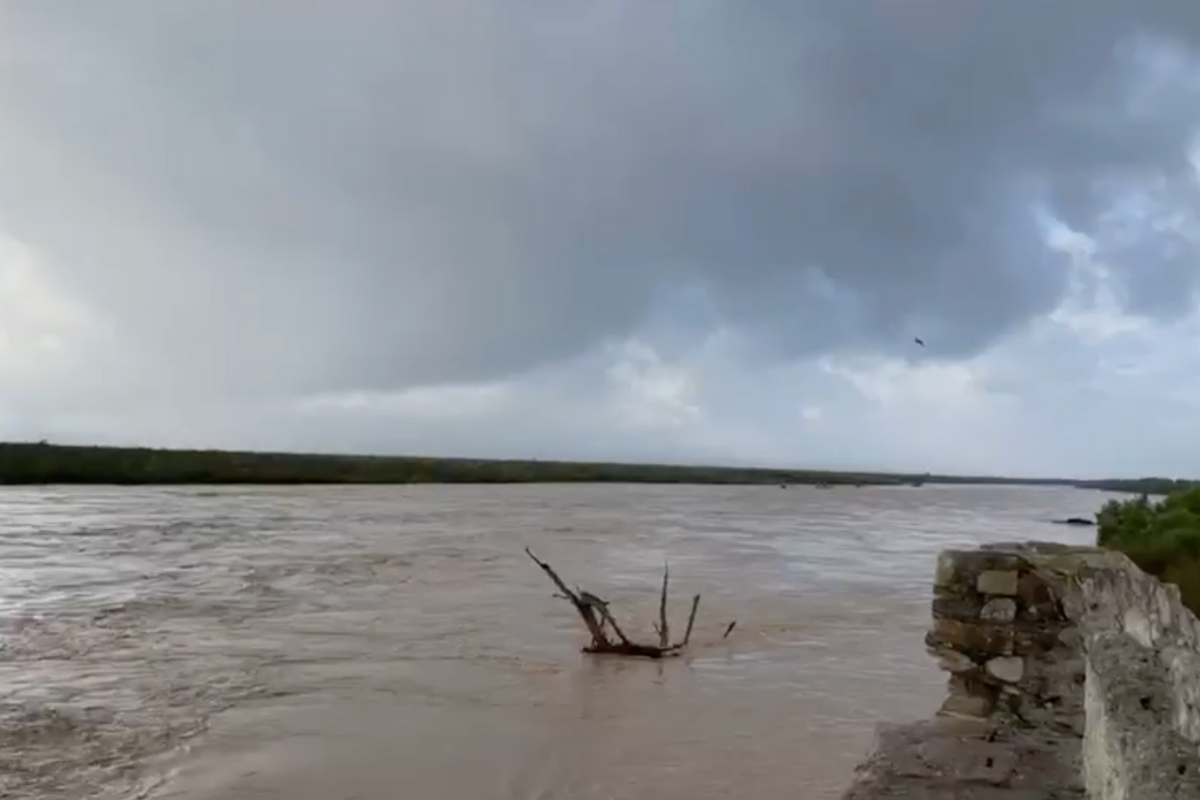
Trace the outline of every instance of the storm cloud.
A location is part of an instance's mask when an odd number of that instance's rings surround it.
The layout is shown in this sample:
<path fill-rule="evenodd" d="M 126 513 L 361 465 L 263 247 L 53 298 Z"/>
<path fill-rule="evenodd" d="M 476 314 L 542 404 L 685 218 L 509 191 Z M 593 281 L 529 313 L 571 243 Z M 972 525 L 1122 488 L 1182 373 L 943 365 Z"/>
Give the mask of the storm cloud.
<path fill-rule="evenodd" d="M 104 328 L 80 370 L 96 368 L 87 391 L 119 398 L 119 386 L 229 403 L 502 381 L 584 359 L 638 336 L 681 346 L 724 330 L 762 370 L 824 358 L 916 358 L 947 365 L 980 358 L 1059 308 L 1079 286 L 1073 256 L 1046 245 L 1050 229 L 1063 225 L 1090 240 L 1118 313 L 1169 327 L 1193 313 L 1197 288 L 1195 171 L 1190 157 L 1200 109 L 1193 47 L 1200 39 L 1200 5 L 1186 0 L 700 0 L 693 2 L 430 0 L 349 0 L 297 3 L 9 0 L 0 4 L 0 227 L 36 253 L 44 278 Z M 43 384 L 23 400 L 43 402 Z"/>

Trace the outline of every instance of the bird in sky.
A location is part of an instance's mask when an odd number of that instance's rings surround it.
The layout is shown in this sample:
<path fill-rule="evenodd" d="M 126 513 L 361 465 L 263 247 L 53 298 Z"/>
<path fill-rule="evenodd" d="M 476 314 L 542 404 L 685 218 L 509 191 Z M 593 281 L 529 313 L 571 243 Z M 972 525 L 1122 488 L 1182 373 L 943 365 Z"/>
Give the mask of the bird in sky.
<path fill-rule="evenodd" d="M 924 342 L 921 338 L 917 337 L 915 337 L 913 341 L 922 347 L 926 346 Z"/>

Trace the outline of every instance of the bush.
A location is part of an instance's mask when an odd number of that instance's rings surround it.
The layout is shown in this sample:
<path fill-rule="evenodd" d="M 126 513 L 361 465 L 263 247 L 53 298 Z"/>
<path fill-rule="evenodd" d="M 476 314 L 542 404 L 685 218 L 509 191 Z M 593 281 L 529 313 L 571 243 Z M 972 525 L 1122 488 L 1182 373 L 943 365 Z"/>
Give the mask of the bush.
<path fill-rule="evenodd" d="M 1173 493 L 1160 500 L 1152 501 L 1145 495 L 1123 501 L 1112 500 L 1105 504 L 1097 515 L 1099 545 L 1124 552 L 1144 571 L 1179 587 L 1185 604 L 1200 616 L 1200 486 Z"/>

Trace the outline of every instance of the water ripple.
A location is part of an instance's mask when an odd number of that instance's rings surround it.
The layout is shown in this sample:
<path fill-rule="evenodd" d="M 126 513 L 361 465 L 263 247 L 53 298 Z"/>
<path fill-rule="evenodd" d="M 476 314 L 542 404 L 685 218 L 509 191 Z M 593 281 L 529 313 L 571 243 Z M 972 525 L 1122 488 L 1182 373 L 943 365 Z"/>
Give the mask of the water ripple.
<path fill-rule="evenodd" d="M 267 798 L 391 797 L 402 775 L 408 796 L 453 800 L 563 796 L 582 798 L 777 796 L 836 796 L 879 720 L 925 715 L 939 696 L 941 680 L 922 651 L 933 555 L 942 548 L 999 539 L 1085 540 L 1091 532 L 1044 524 L 1049 518 L 1088 514 L 1105 499 L 1101 494 L 1061 489 L 988 488 L 850 489 L 595 486 L 417 487 L 0 490 L 0 796 L 8 798 L 162 797 L 217 798 L 244 792 Z M 695 646 L 685 659 L 659 665 L 580 658 L 583 632 L 521 550 L 529 544 L 567 577 L 606 597 L 631 630 L 650 631 L 663 563 L 670 561 L 676 616 L 684 615 L 687 594 L 703 594 Z M 719 634 L 735 618 L 740 623 L 726 642 Z"/>

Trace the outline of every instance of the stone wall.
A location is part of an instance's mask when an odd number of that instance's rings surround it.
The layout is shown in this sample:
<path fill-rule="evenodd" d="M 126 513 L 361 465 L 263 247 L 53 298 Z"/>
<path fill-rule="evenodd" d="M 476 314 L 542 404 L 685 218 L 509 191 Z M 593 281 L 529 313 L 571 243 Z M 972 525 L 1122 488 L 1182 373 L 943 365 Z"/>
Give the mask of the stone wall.
<path fill-rule="evenodd" d="M 915 725 L 882 728 L 874 754 L 864 763 L 844 800 L 900 797 L 957 800 L 1044 800 L 1087 797 L 1096 800 L 1200 800 L 1200 622 L 1181 605 L 1178 591 L 1144 574 L 1122 555 L 1099 549 L 1027 543 L 990 546 L 974 551 L 947 551 L 938 557 L 934 583 L 933 624 L 925 643 L 949 677 L 948 694 L 935 719 Z"/>

